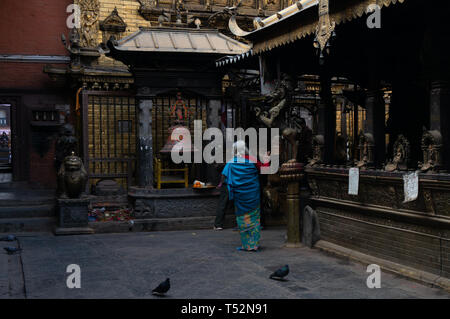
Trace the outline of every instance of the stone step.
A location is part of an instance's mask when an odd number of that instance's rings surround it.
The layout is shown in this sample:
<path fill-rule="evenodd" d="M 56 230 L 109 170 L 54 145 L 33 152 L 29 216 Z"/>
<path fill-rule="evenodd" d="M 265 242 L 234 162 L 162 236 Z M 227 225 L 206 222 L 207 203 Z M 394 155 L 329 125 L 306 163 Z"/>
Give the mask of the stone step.
<path fill-rule="evenodd" d="M 42 205 L 30 205 L 24 206 L 20 205 L 10 206 L 0 206 L 0 220 L 6 218 L 23 218 L 46 217 L 55 217 L 55 204 L 44 204 Z"/>
<path fill-rule="evenodd" d="M 8 259 L 9 259 L 7 254 L 3 252 L 0 252 L 0 299 L 8 299 L 9 297 L 9 292 L 8 263 Z"/>
<path fill-rule="evenodd" d="M 55 206 L 56 202 L 54 198 L 44 198 L 46 199 L 38 198 L 33 198 L 25 199 L 27 198 L 17 199 L 4 199 L 0 197 L 0 207 L 9 207 L 32 206 L 47 205 L 51 205 Z"/>
<path fill-rule="evenodd" d="M 36 217 L 34 218 L 0 218 L 0 233 L 7 233 L 30 232 L 50 232 L 54 230 L 56 223 L 56 217 Z"/>
<path fill-rule="evenodd" d="M 38 192 L 18 191 L 10 192 L 4 191 L 0 191 L 0 207 L 9 206 L 29 206 L 38 205 L 51 204 L 55 205 L 56 201 L 55 202 L 55 197 L 53 194 L 49 194 L 45 192 Z"/>
<path fill-rule="evenodd" d="M 133 225 L 128 221 L 89 222 L 89 227 L 93 229 L 97 233 L 111 233 L 134 232 L 161 231 L 190 230 L 213 229 L 215 216 L 207 216 L 205 217 L 194 217 L 172 218 L 160 218 L 138 219 L 133 220 Z M 225 216 L 224 225 L 225 228 L 230 228 L 235 227 L 235 220 L 234 216 Z"/>

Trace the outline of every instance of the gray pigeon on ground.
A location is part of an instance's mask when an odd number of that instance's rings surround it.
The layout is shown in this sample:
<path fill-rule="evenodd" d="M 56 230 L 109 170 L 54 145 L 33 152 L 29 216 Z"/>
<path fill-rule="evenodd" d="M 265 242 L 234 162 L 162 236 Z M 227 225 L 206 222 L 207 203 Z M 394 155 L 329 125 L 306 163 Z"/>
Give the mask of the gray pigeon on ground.
<path fill-rule="evenodd" d="M 284 277 L 288 275 L 289 271 L 289 267 L 290 266 L 286 265 L 285 266 L 277 270 L 273 273 L 271 274 L 269 278 L 272 279 L 278 280 L 282 280 Z"/>
<path fill-rule="evenodd" d="M 156 288 L 152 290 L 152 294 L 158 295 L 159 296 L 163 296 L 170 288 L 170 280 L 168 277 L 164 282 L 160 283 Z"/>
<path fill-rule="evenodd" d="M 16 237 L 13 235 L 8 235 L 6 236 L 2 237 L 1 236 L 0 241 L 12 241 L 16 240 Z"/>
<path fill-rule="evenodd" d="M 19 252 L 23 249 L 20 248 L 12 247 L 4 247 L 4 250 L 9 254 L 13 254 L 17 252 Z"/>

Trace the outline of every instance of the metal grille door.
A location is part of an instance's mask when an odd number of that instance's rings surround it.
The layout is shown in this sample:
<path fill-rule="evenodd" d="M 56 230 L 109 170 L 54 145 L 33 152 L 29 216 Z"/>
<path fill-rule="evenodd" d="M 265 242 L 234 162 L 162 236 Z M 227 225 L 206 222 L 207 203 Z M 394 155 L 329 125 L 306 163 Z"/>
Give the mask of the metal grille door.
<path fill-rule="evenodd" d="M 137 131 L 136 104 L 135 98 L 125 93 L 90 91 L 83 92 L 83 124 L 84 162 L 89 175 L 89 186 L 95 185 L 99 180 L 106 179 L 113 179 L 125 189 L 135 183 Z"/>

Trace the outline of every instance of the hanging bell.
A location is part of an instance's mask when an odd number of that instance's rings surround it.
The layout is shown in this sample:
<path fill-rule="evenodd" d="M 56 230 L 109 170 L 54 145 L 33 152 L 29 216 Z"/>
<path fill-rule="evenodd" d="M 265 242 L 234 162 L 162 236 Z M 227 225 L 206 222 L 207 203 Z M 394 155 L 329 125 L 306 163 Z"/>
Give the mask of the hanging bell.
<path fill-rule="evenodd" d="M 168 137 L 167 141 L 163 147 L 160 151 L 162 155 L 171 153 L 175 146 L 180 143 L 184 144 L 179 146 L 179 150 L 173 150 L 176 152 L 182 151 L 192 153 L 199 150 L 193 146 L 192 141 L 187 141 L 184 139 L 190 139 L 191 135 L 188 127 L 179 124 L 169 127 L 168 132 Z"/>

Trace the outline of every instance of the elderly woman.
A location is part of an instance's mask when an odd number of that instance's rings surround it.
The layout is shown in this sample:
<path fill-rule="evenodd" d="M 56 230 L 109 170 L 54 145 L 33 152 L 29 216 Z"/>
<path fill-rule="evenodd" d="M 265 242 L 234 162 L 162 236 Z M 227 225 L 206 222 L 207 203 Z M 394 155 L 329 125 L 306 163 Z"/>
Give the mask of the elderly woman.
<path fill-rule="evenodd" d="M 256 251 L 259 249 L 260 231 L 260 195 L 259 170 L 254 158 L 250 157 L 244 141 L 238 141 L 233 144 L 234 158 L 228 162 L 222 172 L 222 180 L 226 179 L 230 200 L 234 200 L 235 208 L 235 212 L 237 223 L 240 233 L 242 246 L 237 248 L 238 250 L 251 251 Z"/>

